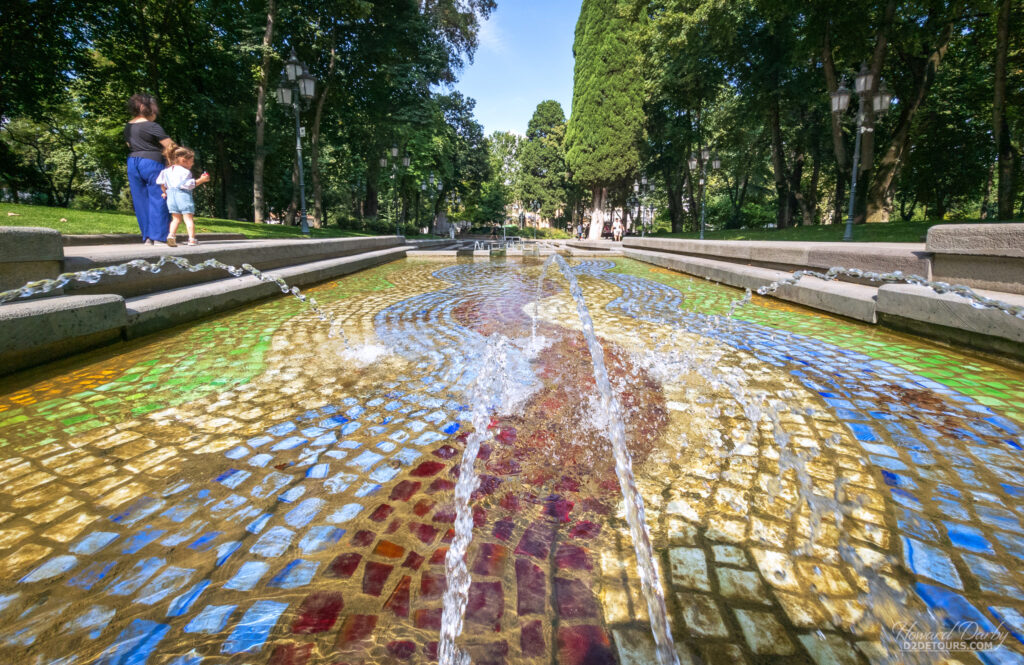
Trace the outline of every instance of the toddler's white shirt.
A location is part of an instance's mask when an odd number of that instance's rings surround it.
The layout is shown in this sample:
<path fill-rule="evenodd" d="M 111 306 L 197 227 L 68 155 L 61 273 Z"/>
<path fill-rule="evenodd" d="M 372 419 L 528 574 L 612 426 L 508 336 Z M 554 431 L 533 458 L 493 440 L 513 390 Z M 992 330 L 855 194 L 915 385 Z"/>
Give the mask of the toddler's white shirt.
<path fill-rule="evenodd" d="M 196 182 L 190 170 L 180 165 L 174 165 L 161 171 L 156 181 L 157 185 L 163 185 L 170 189 L 177 189 L 189 191 L 196 187 Z"/>

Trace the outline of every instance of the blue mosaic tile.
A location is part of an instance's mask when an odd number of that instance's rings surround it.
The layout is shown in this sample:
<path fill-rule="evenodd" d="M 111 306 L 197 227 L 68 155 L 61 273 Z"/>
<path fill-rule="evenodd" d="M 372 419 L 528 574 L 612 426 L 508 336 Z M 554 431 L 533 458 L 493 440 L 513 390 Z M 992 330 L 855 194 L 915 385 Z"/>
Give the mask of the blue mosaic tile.
<path fill-rule="evenodd" d="M 167 562 L 163 558 L 151 557 L 139 561 L 130 569 L 111 582 L 107 592 L 113 595 L 130 595 L 134 593 Z"/>
<path fill-rule="evenodd" d="M 307 488 L 301 485 L 298 485 L 289 489 L 278 497 L 278 500 L 287 503 L 292 503 L 302 497 L 305 493 Z"/>
<path fill-rule="evenodd" d="M 264 533 L 254 545 L 250 548 L 250 552 L 265 557 L 276 557 L 281 555 L 288 547 L 294 534 L 291 530 L 276 525 Z"/>
<path fill-rule="evenodd" d="M 280 437 L 297 429 L 295 422 L 288 422 L 282 423 L 269 428 L 267 431 L 275 437 Z"/>
<path fill-rule="evenodd" d="M 96 583 L 104 579 L 109 572 L 115 567 L 117 561 L 106 561 L 104 562 L 94 562 L 90 564 L 85 568 L 66 582 L 70 586 L 75 586 L 89 591 Z"/>
<path fill-rule="evenodd" d="M 239 569 L 233 577 L 224 584 L 224 588 L 239 591 L 250 591 L 269 570 L 270 566 L 268 563 L 261 561 L 246 561 Z"/>
<path fill-rule="evenodd" d="M 170 604 L 167 613 L 167 617 L 175 617 L 185 615 L 210 584 L 210 580 L 204 579 L 199 582 L 182 594 L 173 599 Z"/>
<path fill-rule="evenodd" d="M 980 530 L 973 527 L 952 522 L 943 522 L 946 528 L 951 543 L 956 547 L 974 552 L 991 554 L 995 553 L 991 545 Z"/>
<path fill-rule="evenodd" d="M 121 632 L 112 645 L 99 656 L 94 665 L 144 665 L 156 647 L 169 630 L 169 625 L 141 619 L 135 619 Z"/>
<path fill-rule="evenodd" d="M 269 587 L 276 588 L 291 589 L 306 586 L 313 578 L 319 566 L 318 562 L 302 560 L 300 559 L 291 562 L 275 576 L 271 580 L 268 584 Z"/>
<path fill-rule="evenodd" d="M 27 574 L 19 581 L 22 583 L 31 583 L 53 578 L 69 571 L 77 565 L 77 557 L 70 555 L 62 555 L 51 558 Z"/>
<path fill-rule="evenodd" d="M 87 632 L 88 639 L 95 640 L 100 636 L 115 614 L 115 609 L 103 606 L 96 605 L 91 607 L 82 615 L 66 623 L 64 628 L 69 632 Z"/>
<path fill-rule="evenodd" d="M 225 452 L 225 457 L 234 460 L 240 459 L 246 457 L 252 452 L 249 448 L 240 445 L 230 449 Z"/>
<path fill-rule="evenodd" d="M 219 567 L 236 551 L 241 547 L 241 541 L 229 541 L 218 546 L 216 551 L 217 555 L 215 566 Z"/>
<path fill-rule="evenodd" d="M 73 554 L 90 555 L 100 551 L 119 537 L 119 534 L 112 532 L 92 532 L 73 545 L 70 549 Z"/>
<path fill-rule="evenodd" d="M 963 590 L 963 584 L 952 562 L 947 555 L 937 548 L 931 547 L 920 541 L 904 536 L 902 539 L 904 551 L 904 559 L 906 567 L 913 572 L 943 583 L 954 588 Z"/>
<path fill-rule="evenodd" d="M 208 605 L 189 622 L 182 630 L 186 633 L 204 633 L 211 634 L 221 632 L 232 614 L 238 605 Z"/>
<path fill-rule="evenodd" d="M 1000 594 L 1019 600 L 1024 600 L 1024 592 L 1018 585 L 1013 575 L 1006 567 L 979 556 L 965 553 L 962 557 L 967 564 L 971 572 L 978 580 L 979 585 L 983 591 Z"/>
<path fill-rule="evenodd" d="M 1024 529 L 1015 515 L 1005 510 L 983 505 L 976 505 L 975 509 L 980 519 L 988 525 L 995 528 L 1012 531 L 1019 533 L 1024 533 Z"/>
<path fill-rule="evenodd" d="M 275 437 L 265 436 L 256 437 L 249 439 L 246 443 L 250 446 L 254 448 L 258 448 L 264 445 L 273 441 Z"/>
<path fill-rule="evenodd" d="M 325 503 L 322 499 L 314 498 L 310 498 L 304 500 L 285 515 L 285 520 L 291 527 L 300 528 L 309 524 L 323 508 Z"/>
<path fill-rule="evenodd" d="M 312 527 L 300 540 L 299 546 L 300 550 L 305 554 L 313 553 L 324 550 L 331 545 L 338 542 L 347 531 L 344 529 L 324 525 Z"/>
<path fill-rule="evenodd" d="M 250 458 L 247 463 L 253 467 L 262 468 L 266 467 L 274 458 L 272 455 L 265 453 L 261 453 Z"/>
<path fill-rule="evenodd" d="M 277 472 L 272 472 L 266 475 L 257 486 L 252 489 L 251 494 L 254 498 L 262 499 L 267 498 L 277 493 L 292 481 L 293 477 L 289 475 L 282 474 Z"/>
<path fill-rule="evenodd" d="M 131 526 L 161 509 L 167 503 L 163 500 L 145 496 L 138 499 L 128 506 L 125 510 L 110 517 L 111 521 L 122 524 L 126 526 Z"/>
<path fill-rule="evenodd" d="M 139 596 L 134 602 L 139 604 L 150 605 L 156 604 L 185 586 L 194 574 L 196 570 L 173 567 L 168 567 L 153 579 L 139 592 Z"/>
<path fill-rule="evenodd" d="M 261 600 L 253 604 L 245 613 L 222 647 L 222 652 L 230 654 L 237 653 L 259 651 L 268 638 L 270 632 L 276 624 L 278 619 L 288 606 L 288 604 L 265 600 Z"/>
<path fill-rule="evenodd" d="M 297 436 L 292 436 L 283 440 L 271 447 L 271 451 L 276 452 L 294 449 L 308 442 L 308 439 Z"/>
<path fill-rule="evenodd" d="M 389 481 L 395 477 L 399 473 L 400 469 L 387 465 L 382 465 L 368 475 L 369 479 L 379 483 L 384 483 Z"/>
<path fill-rule="evenodd" d="M 216 477 L 215 481 L 220 483 L 232 489 L 235 489 L 251 475 L 251 471 L 240 470 L 232 468 Z"/>

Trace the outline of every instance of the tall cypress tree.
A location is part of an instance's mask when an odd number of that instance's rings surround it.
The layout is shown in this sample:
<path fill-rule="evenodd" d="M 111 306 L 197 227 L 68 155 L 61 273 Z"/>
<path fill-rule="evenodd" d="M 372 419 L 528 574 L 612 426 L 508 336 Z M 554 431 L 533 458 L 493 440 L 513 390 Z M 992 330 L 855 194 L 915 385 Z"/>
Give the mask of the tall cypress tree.
<path fill-rule="evenodd" d="M 589 238 L 599 239 L 603 224 L 602 213 L 610 188 L 622 188 L 637 174 L 639 162 L 638 144 L 642 138 L 643 119 L 642 102 L 642 84 L 638 69 L 638 56 L 629 12 L 629 0 L 583 0 L 575 35 L 574 48 L 575 59 L 573 105 L 566 135 L 566 160 L 572 179 L 592 192 L 592 219 Z"/>

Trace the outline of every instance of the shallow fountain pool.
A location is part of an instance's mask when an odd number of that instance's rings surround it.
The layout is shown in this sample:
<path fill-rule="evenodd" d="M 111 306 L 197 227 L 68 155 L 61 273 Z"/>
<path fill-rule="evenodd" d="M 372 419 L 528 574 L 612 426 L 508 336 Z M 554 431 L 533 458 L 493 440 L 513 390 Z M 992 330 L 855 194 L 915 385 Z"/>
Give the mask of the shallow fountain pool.
<path fill-rule="evenodd" d="M 341 319 L 352 349 L 297 301 L 284 299 L 11 377 L 0 385 L 0 652 L 3 662 L 123 665 L 422 663 L 436 660 L 456 510 L 453 491 L 474 413 L 490 412 L 475 468 L 481 482 L 471 496 L 473 527 L 466 563 L 471 579 L 460 643 L 475 663 L 655 663 L 653 639 L 590 356 L 565 278 L 549 270 L 535 308 L 539 261 L 447 264 L 408 260 L 367 271 L 313 290 L 322 307 Z M 991 651 L 954 653 L 963 662 L 1024 663 L 1024 438 L 1024 373 L 912 339 L 759 298 L 727 318 L 736 291 L 622 258 L 572 263 L 605 354 L 661 575 L 676 650 L 682 663 L 913 662 L 924 655 L 900 629 L 915 620 L 923 631 L 970 621 L 1004 641 Z M 504 376 L 515 400 L 479 390 L 481 377 Z M 501 336 L 509 339 L 502 367 L 484 361 Z"/>

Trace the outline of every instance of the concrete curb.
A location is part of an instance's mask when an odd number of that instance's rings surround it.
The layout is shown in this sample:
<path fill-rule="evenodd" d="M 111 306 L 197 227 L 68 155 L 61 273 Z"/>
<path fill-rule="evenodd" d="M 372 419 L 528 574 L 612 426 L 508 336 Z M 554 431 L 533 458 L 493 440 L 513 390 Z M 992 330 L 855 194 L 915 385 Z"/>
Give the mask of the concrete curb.
<path fill-rule="evenodd" d="M 95 295 L 91 296 L 62 296 L 0 305 L 0 374 L 5 374 L 119 340 L 127 321 L 124 299 L 116 295 Z"/>
<path fill-rule="evenodd" d="M 264 282 L 251 275 L 237 278 L 229 278 L 131 298 L 126 301 L 127 319 L 125 334 L 128 339 L 140 337 L 157 331 L 241 306 L 259 300 L 282 294 L 277 284 Z M 267 271 L 272 275 L 283 278 L 289 285 L 300 287 L 324 281 L 405 257 L 406 248 L 394 248 Z"/>
<path fill-rule="evenodd" d="M 851 318 L 868 323 L 876 323 L 875 304 L 876 289 L 869 286 L 810 278 L 804 278 L 795 285 L 783 286 L 776 291 L 775 297 L 826 312 Z M 624 256 L 731 286 L 752 291 L 787 277 L 791 273 L 773 269 L 740 265 L 724 261 L 631 249 L 625 249 Z"/>
<path fill-rule="evenodd" d="M 139 234 L 120 234 L 110 233 L 108 234 L 75 234 L 63 236 L 63 245 L 73 247 L 78 246 L 124 244 L 141 244 L 141 238 Z M 199 233 L 195 236 L 200 243 L 206 242 L 236 240 L 247 240 L 248 237 L 240 233 Z M 177 243 L 184 244 L 189 240 L 187 234 L 176 234 Z"/>

